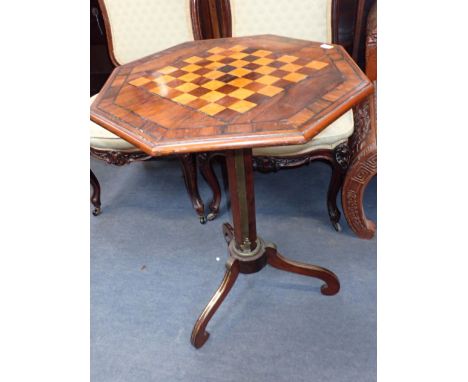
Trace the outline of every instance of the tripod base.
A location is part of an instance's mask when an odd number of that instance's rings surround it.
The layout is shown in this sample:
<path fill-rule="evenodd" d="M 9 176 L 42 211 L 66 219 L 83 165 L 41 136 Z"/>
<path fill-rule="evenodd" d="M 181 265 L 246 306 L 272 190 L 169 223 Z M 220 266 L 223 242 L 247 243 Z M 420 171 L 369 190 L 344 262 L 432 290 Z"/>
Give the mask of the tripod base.
<path fill-rule="evenodd" d="M 330 296 L 338 293 L 340 286 L 339 280 L 333 272 L 321 267 L 298 262 L 283 257 L 277 250 L 275 244 L 266 244 L 260 238 L 254 253 L 248 256 L 243 255 L 235 248 L 234 234 L 233 227 L 226 222 L 223 226 L 223 234 L 229 246 L 229 256 L 226 265 L 226 271 L 221 284 L 197 320 L 193 329 L 191 337 L 191 343 L 196 348 L 202 347 L 209 337 L 209 333 L 206 330 L 206 326 L 230 291 L 240 273 L 250 274 L 258 272 L 268 264 L 278 269 L 320 279 L 325 283 L 321 288 L 321 293 Z"/>

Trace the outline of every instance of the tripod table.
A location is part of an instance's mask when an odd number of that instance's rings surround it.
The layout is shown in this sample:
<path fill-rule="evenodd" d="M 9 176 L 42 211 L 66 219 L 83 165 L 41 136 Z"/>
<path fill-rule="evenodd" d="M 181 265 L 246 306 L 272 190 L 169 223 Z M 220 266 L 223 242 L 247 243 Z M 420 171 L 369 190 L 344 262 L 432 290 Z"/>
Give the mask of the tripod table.
<path fill-rule="evenodd" d="M 342 47 L 270 35 L 245 37 L 218 39 L 188 42 L 116 68 L 91 107 L 91 119 L 139 148 L 151 156 L 215 151 L 226 156 L 233 225 L 225 223 L 223 229 L 229 251 L 225 274 L 220 286 L 196 322 L 190 340 L 197 349 L 208 340 L 207 324 L 233 286 L 239 273 L 256 273 L 268 264 L 279 269 L 321 279 L 324 283 L 321 289 L 323 295 L 337 294 L 341 286 L 335 274 L 322 267 L 296 262 L 283 257 L 272 244 L 257 236 L 252 161 L 252 147 L 304 144 L 336 119 L 373 92 L 373 86 Z"/>

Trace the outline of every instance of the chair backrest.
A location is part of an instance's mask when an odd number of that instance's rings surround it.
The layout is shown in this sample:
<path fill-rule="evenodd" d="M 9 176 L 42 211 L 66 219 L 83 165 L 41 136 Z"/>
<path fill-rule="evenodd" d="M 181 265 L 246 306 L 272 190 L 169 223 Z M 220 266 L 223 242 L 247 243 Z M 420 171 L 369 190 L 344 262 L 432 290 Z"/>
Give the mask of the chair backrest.
<path fill-rule="evenodd" d="M 200 38 L 197 21 L 192 28 L 192 20 L 196 18 L 196 0 L 99 0 L 105 23 L 111 60 L 117 65 L 121 65 L 186 41 Z"/>
<path fill-rule="evenodd" d="M 366 35 L 365 62 L 366 60 L 365 69 L 366 74 L 371 81 L 377 81 L 377 3 L 374 3 L 370 10 L 368 15 Z"/>
<path fill-rule="evenodd" d="M 335 32 L 333 29 L 333 17 L 335 6 L 335 0 L 226 0 L 229 8 L 227 14 L 231 14 L 231 30 L 232 36 L 242 36 L 262 34 L 273 34 L 302 39 L 332 43 Z"/>

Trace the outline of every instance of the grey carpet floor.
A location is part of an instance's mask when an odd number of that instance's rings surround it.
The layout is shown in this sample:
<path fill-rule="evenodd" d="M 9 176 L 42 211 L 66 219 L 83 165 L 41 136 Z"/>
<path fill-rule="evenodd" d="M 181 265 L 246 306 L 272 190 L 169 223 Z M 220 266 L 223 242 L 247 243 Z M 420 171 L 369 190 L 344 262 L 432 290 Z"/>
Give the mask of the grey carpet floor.
<path fill-rule="evenodd" d="M 226 247 L 221 231 L 221 223 L 231 220 L 224 195 L 222 212 L 216 220 L 205 225 L 199 224 L 185 191 L 178 162 L 169 160 L 139 163 L 119 168 L 92 160 L 91 167 L 101 182 L 102 189 L 103 213 L 98 217 L 91 216 L 91 376 L 92 382 L 167 381 L 207 382 L 216 381 L 296 382 L 304 381 L 363 382 L 376 380 L 376 239 L 368 241 L 356 238 L 342 217 L 343 233 L 335 232 L 328 220 L 325 198 L 330 172 L 326 164 L 314 163 L 307 167 L 267 175 L 255 174 L 257 230 L 264 239 L 275 242 L 282 254 L 296 260 L 324 266 L 334 271 L 341 280 L 341 292 L 330 298 L 319 293 L 321 281 L 276 270 L 270 267 L 251 275 L 240 275 L 233 289 L 208 326 L 211 336 L 206 345 L 197 351 L 190 344 L 189 339 L 194 322 L 218 286 L 223 276 Z M 376 220 L 376 180 L 367 189 L 365 204 L 368 216 Z M 200 181 L 201 194 L 208 200 L 209 191 L 204 182 Z"/>

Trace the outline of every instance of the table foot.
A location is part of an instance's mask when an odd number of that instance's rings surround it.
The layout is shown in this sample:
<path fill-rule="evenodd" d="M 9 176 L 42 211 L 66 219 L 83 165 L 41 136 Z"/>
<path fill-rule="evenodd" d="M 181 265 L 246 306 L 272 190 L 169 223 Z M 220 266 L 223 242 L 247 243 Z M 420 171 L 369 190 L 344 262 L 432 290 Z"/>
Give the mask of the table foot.
<path fill-rule="evenodd" d="M 274 244 L 265 244 L 260 238 L 259 245 L 260 245 L 258 253 L 247 258 L 242 259 L 233 247 L 233 227 L 226 222 L 223 226 L 224 237 L 229 244 L 229 256 L 226 266 L 226 272 L 220 286 L 211 299 L 199 317 L 192 331 L 191 342 L 194 347 L 198 348 L 202 347 L 209 337 L 209 333 L 205 330 L 207 325 L 231 289 L 240 273 L 248 274 L 260 271 L 264 266 L 268 264 L 278 269 L 311 277 L 317 278 L 325 282 L 321 289 L 321 293 L 325 295 L 335 295 L 340 289 L 340 284 L 336 275 L 332 272 L 324 268 L 318 266 L 302 263 L 287 259 L 278 253 Z"/>
<path fill-rule="evenodd" d="M 321 288 L 321 293 L 329 296 L 337 294 L 340 289 L 340 284 L 336 275 L 332 272 L 324 268 L 287 259 L 277 252 L 276 248 L 267 245 L 266 250 L 267 260 L 268 264 L 275 268 L 285 271 L 317 278 L 325 282 L 325 283 Z"/>
<path fill-rule="evenodd" d="M 197 320 L 193 329 L 191 337 L 191 343 L 197 349 L 204 345 L 209 337 L 209 333 L 205 330 L 208 323 L 223 301 L 233 286 L 239 274 L 239 260 L 230 257 L 226 264 L 226 271 L 223 279 L 219 287 Z"/>

